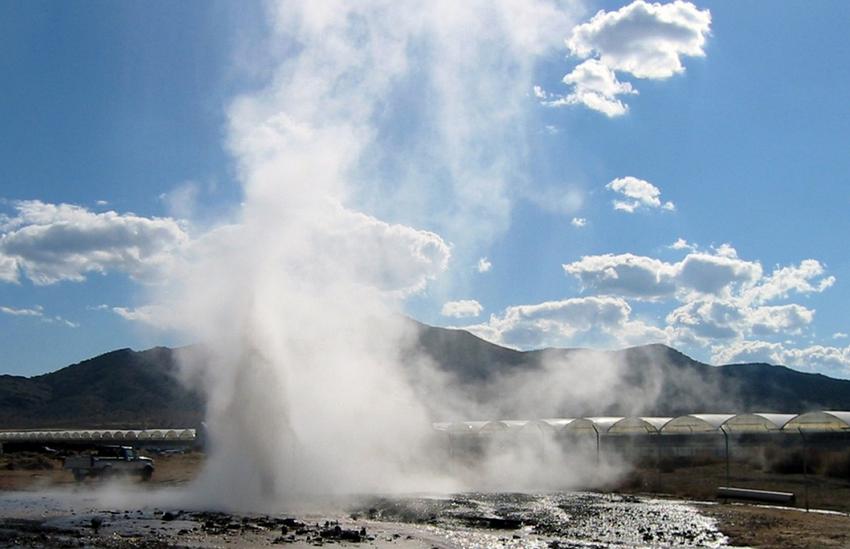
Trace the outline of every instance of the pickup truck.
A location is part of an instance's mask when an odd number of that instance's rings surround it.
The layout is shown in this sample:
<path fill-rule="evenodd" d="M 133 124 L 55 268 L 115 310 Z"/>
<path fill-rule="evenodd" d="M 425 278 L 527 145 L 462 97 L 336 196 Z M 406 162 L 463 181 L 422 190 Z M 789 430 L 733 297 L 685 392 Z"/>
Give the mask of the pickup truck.
<path fill-rule="evenodd" d="M 136 450 L 127 446 L 105 446 L 98 449 L 97 454 L 89 454 L 67 457 L 64 461 L 64 468 L 69 470 L 73 473 L 75 480 L 81 481 L 88 477 L 107 477 L 120 474 L 138 474 L 144 482 L 151 479 L 154 469 L 154 464 L 152 459 L 140 456 Z"/>

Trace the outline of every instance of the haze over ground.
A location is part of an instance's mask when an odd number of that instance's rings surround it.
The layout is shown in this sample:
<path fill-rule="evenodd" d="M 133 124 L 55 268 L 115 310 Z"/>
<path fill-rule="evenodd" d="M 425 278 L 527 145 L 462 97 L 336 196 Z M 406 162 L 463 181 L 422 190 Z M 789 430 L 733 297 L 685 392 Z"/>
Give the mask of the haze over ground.
<path fill-rule="evenodd" d="M 357 160 L 342 162 L 349 185 L 340 196 L 366 226 L 388 232 L 378 250 L 400 246 L 419 260 L 392 274 L 403 289 L 396 306 L 426 323 L 465 326 L 494 342 L 525 348 L 552 346 L 613 347 L 659 341 L 706 361 L 764 360 L 846 378 L 850 372 L 846 243 L 849 161 L 846 152 L 850 122 L 845 106 L 850 72 L 843 60 L 850 46 L 844 27 L 850 8 L 844 2 L 764 6 L 709 2 L 693 4 L 505 4 L 476 13 L 437 8 L 426 25 L 414 6 L 374 8 L 393 22 L 370 54 L 390 81 L 344 81 L 338 86 L 377 100 L 365 113 L 320 96 L 311 115 L 333 122 L 343 109 L 360 117 Z M 264 4 L 161 3 L 152 5 L 18 2 L 0 6 L 0 64 L 8 78 L 0 93 L 4 140 L 0 141 L 0 340 L 3 372 L 30 376 L 118 347 L 189 343 L 187 335 L 170 330 L 151 308 L 162 273 L 225 225 L 243 222 L 244 174 L 237 137 L 245 96 L 269 101 L 275 73 L 292 67 L 311 31 Z M 351 149 L 316 135 L 318 167 Z M 361 63 L 363 52 L 330 47 L 323 62 Z M 324 16 L 319 7 L 310 17 L 317 26 Z"/>

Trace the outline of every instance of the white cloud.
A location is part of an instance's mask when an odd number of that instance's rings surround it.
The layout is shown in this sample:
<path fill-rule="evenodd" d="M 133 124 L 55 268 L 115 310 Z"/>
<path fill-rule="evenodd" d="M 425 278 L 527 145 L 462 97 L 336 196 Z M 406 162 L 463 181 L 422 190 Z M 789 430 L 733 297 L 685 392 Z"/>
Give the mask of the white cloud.
<path fill-rule="evenodd" d="M 82 207 L 68 204 L 50 204 L 34 200 L 13 203 L 18 215 L 6 219 L 0 235 L 0 279 L 7 281 L 18 281 L 20 271 L 36 285 L 47 285 L 63 280 L 82 281 L 88 273 L 125 272 L 136 278 L 142 278 L 153 270 L 167 264 L 172 254 L 188 242 L 188 237 L 176 221 L 168 218 L 146 218 L 131 213 L 119 214 L 113 211 L 94 213 Z"/>
<path fill-rule="evenodd" d="M 581 282 L 583 289 L 598 293 L 609 293 L 642 299 L 658 299 L 693 293 L 726 296 L 735 288 L 750 288 L 762 277 L 762 271 L 759 263 L 721 255 L 691 252 L 681 262 L 669 263 L 653 258 L 631 254 L 584 256 L 578 261 L 563 265 L 565 272 L 575 277 Z"/>
<path fill-rule="evenodd" d="M 565 84 L 572 86 L 573 91 L 566 96 L 547 100 L 542 104 L 549 106 L 556 106 L 582 104 L 589 108 L 603 113 L 610 117 L 620 116 L 628 112 L 628 106 L 618 99 L 617 96 L 627 94 L 637 94 L 630 83 L 618 81 L 616 75 L 604 64 L 594 59 L 590 59 L 580 64 L 562 79 Z"/>
<path fill-rule="evenodd" d="M 328 235 L 323 247 L 331 252 L 329 257 L 350 257 L 346 268 L 350 269 L 347 275 L 360 283 L 385 291 L 405 295 L 421 291 L 432 280 L 446 270 L 451 253 L 451 247 L 437 234 L 403 225 L 387 223 L 362 213 L 349 212 L 340 214 L 340 219 L 344 220 L 346 238 L 341 238 L 336 234 Z"/>
<path fill-rule="evenodd" d="M 103 207 L 109 205 L 109 202 L 106 200 L 98 200 L 94 203 L 98 206 L 99 206 Z"/>
<path fill-rule="evenodd" d="M 18 282 L 19 278 L 18 264 L 15 258 L 6 256 L 0 251 L 0 282 L 14 283 Z M 0 239 L 2 239 L 1 235 Z"/>
<path fill-rule="evenodd" d="M 575 277 L 581 282 L 583 289 L 602 294 L 610 294 L 647 299 L 672 296 L 677 288 L 675 278 L 676 274 L 674 266 L 652 258 L 630 254 L 585 256 L 578 261 L 562 266 L 566 273 Z"/>
<path fill-rule="evenodd" d="M 49 322 L 57 322 L 62 324 L 67 327 L 74 328 L 79 328 L 81 324 L 66 319 L 62 317 L 57 315 L 51 318 L 53 319 L 45 319 Z"/>
<path fill-rule="evenodd" d="M 73 328 L 79 328 L 79 324 L 66 319 L 58 315 L 50 316 L 46 314 L 41 306 L 38 305 L 32 308 L 16 308 L 4 306 L 0 306 L 0 313 L 12 316 L 38 318 L 41 322 L 48 323 L 59 323 L 65 326 Z"/>
<path fill-rule="evenodd" d="M 567 346 L 592 342 L 604 345 L 621 345 L 637 341 L 641 342 L 666 340 L 667 335 L 664 331 L 631 319 L 631 307 L 624 299 L 610 296 L 573 298 L 530 305 L 520 305 L 508 307 L 499 315 L 491 315 L 489 322 L 464 328 L 492 342 L 521 349 L 529 349 L 547 346 Z"/>
<path fill-rule="evenodd" d="M 815 311 L 797 303 L 769 304 L 774 300 L 788 298 L 792 293 L 803 294 L 823 291 L 832 285 L 834 278 L 825 276 L 823 266 L 812 260 L 806 260 L 795 266 L 779 267 L 766 277 L 759 262 L 741 259 L 732 245 L 724 244 L 708 252 L 700 252 L 680 239 L 680 247 L 689 246 L 692 250 L 681 261 L 672 263 L 649 257 L 630 254 L 586 256 L 575 262 L 563 265 L 565 273 L 575 277 L 585 290 L 597 295 L 612 295 L 658 302 L 672 300 L 681 303 L 666 315 L 665 321 L 672 340 L 705 346 L 714 340 L 740 341 L 750 337 L 758 337 L 802 334 L 813 323 Z"/>
<path fill-rule="evenodd" d="M 835 332 L 832 336 L 833 339 L 846 339 L 848 336 L 848 334 L 843 332 Z"/>
<path fill-rule="evenodd" d="M 677 1 L 669 4 L 651 3 L 638 0 L 613 12 L 600 11 L 589 21 L 575 27 L 567 43 L 572 54 L 581 58 L 596 57 L 610 69 L 629 73 L 638 78 L 663 79 L 685 71 L 681 57 L 701 57 L 705 55 L 704 46 L 711 26 L 711 13 L 707 10 L 700 10 L 690 2 Z"/>
<path fill-rule="evenodd" d="M 585 227 L 587 224 L 587 220 L 584 218 L 577 217 L 573 217 L 571 221 L 571 224 L 576 227 L 579 228 Z"/>
<path fill-rule="evenodd" d="M 585 60 L 564 77 L 564 84 L 572 86 L 572 92 L 563 98 L 553 99 L 544 92 L 538 96 L 550 105 L 570 105 L 581 104 L 612 117 L 625 114 L 629 108 L 617 96 L 637 93 L 631 83 L 619 81 L 614 71 L 629 74 L 637 78 L 665 79 L 684 71 L 683 57 L 700 57 L 705 55 L 704 46 L 712 24 L 709 10 L 699 10 L 690 2 L 677 1 L 667 4 L 651 3 L 638 0 L 613 12 L 600 11 L 589 21 L 574 27 L 566 43 L 572 55 Z"/>
<path fill-rule="evenodd" d="M 143 306 L 138 308 L 112 307 L 112 311 L 119 316 L 129 321 L 146 323 L 147 324 L 155 324 L 158 310 L 153 306 Z"/>
<path fill-rule="evenodd" d="M 492 264 L 487 257 L 483 257 L 478 260 L 477 267 L 478 273 L 485 273 L 490 271 L 492 267 Z"/>
<path fill-rule="evenodd" d="M 548 98 L 548 94 L 542 87 L 538 85 L 534 85 L 533 88 L 533 92 L 535 97 L 539 99 L 544 100 Z"/>
<path fill-rule="evenodd" d="M 614 209 L 632 213 L 641 208 L 675 210 L 675 205 L 671 202 L 662 202 L 660 198 L 661 192 L 659 188 L 647 181 L 630 176 L 614 179 L 606 185 L 606 188 L 625 197 L 628 200 L 618 199 L 613 201 Z"/>
<path fill-rule="evenodd" d="M 682 250 L 695 251 L 697 247 L 691 244 L 686 240 L 682 238 L 678 238 L 674 243 L 668 247 L 675 250 Z"/>
<path fill-rule="evenodd" d="M 476 317 L 480 315 L 483 310 L 483 306 L 475 300 L 459 300 L 444 303 L 440 313 L 444 316 L 457 318 Z"/>
<path fill-rule="evenodd" d="M 676 330 L 687 329 L 697 338 L 701 338 L 705 340 L 743 338 L 753 335 L 762 336 L 781 334 L 799 334 L 805 328 L 811 324 L 814 318 L 814 311 L 797 304 L 789 304 L 772 306 L 750 307 L 739 299 L 716 299 L 711 297 L 688 302 L 669 313 L 666 318 L 668 325 Z"/>
<path fill-rule="evenodd" d="M 38 306 L 34 308 L 16 308 L 4 306 L 0 306 L 0 313 L 13 316 L 26 316 L 39 317 L 43 316 L 43 311 L 42 307 Z"/>
<path fill-rule="evenodd" d="M 813 259 L 806 259 L 796 266 L 792 265 L 775 269 L 759 286 L 755 287 L 747 294 L 747 298 L 755 302 L 764 302 L 776 299 L 785 298 L 791 293 L 806 294 L 822 292 L 833 285 L 836 277 L 830 276 L 824 276 L 825 268 L 821 263 Z"/>
<path fill-rule="evenodd" d="M 763 341 L 759 340 L 743 340 L 727 345 L 713 347 L 713 360 L 718 363 L 763 362 L 784 365 L 800 370 L 824 372 L 833 375 L 843 377 L 850 377 L 850 347 L 840 347 L 817 345 L 799 348 L 789 347 L 781 343 Z"/>
<path fill-rule="evenodd" d="M 674 266 L 676 271 L 680 287 L 686 290 L 691 290 L 704 294 L 721 295 L 730 291 L 732 286 L 741 287 L 751 287 L 762 278 L 762 268 L 759 263 L 740 259 L 735 256 L 719 255 L 693 252 L 688 254 L 683 260 Z"/>

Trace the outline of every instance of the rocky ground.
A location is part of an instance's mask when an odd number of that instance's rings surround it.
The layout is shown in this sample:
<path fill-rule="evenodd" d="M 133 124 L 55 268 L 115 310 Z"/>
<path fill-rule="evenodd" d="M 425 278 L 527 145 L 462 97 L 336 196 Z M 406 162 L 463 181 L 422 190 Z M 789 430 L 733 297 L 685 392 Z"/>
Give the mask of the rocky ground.
<path fill-rule="evenodd" d="M 200 469 L 204 456 L 196 453 L 157 455 L 157 468 L 153 482 L 124 481 L 120 503 L 102 499 L 103 484 L 92 480 L 77 485 L 56 459 L 37 454 L 0 455 L 0 546 L 35 547 L 243 547 L 268 546 L 309 547 L 331 545 L 355 547 L 443 548 L 502 547 L 714 547 L 737 546 L 768 547 L 850 547 L 850 516 L 843 514 L 732 504 L 688 503 L 651 494 L 658 477 L 651 471 L 638 472 L 625 486 L 608 493 L 514 494 L 464 494 L 451 496 L 373 497 L 336 504 L 321 512 L 270 515 L 236 514 L 185 509 L 153 494 L 182 491 Z M 662 487 L 683 497 L 690 490 L 703 490 L 708 500 L 718 472 L 712 468 L 663 474 Z M 833 507 L 850 504 L 843 499 L 845 486 L 835 486 L 816 497 Z M 801 482 L 792 477 L 765 482 Z M 752 482 L 750 477 L 737 479 Z"/>

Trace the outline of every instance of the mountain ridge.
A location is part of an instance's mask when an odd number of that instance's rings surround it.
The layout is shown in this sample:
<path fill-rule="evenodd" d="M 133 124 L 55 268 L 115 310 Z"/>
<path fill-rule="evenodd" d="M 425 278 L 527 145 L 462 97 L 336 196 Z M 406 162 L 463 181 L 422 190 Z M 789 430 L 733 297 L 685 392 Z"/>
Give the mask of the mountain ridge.
<path fill-rule="evenodd" d="M 604 399 L 565 399 L 557 403 L 541 402 L 538 416 L 631 415 L 675 416 L 685 413 L 762 412 L 802 412 L 817 409 L 850 409 L 850 381 L 763 363 L 743 363 L 714 366 L 700 362 L 670 346 L 655 344 L 603 351 L 577 348 L 519 351 L 494 344 L 464 330 L 433 327 L 413 321 L 417 340 L 406 356 L 427 356 L 460 388 L 472 394 L 487 394 L 483 389 L 501 379 L 541 376 L 545 386 L 545 377 L 563 373 L 563 368 L 578 368 L 576 376 L 586 376 L 589 362 L 591 375 L 605 367 L 614 368 L 610 391 L 603 387 Z M 196 426 L 203 420 L 203 397 L 178 382 L 178 354 L 190 348 L 155 347 L 145 350 L 117 349 L 52 372 L 31 377 L 0 375 L 0 429 L 97 426 L 120 428 Z M 435 420 L 447 419 L 435 412 Z"/>

